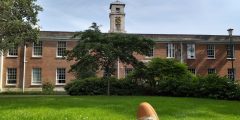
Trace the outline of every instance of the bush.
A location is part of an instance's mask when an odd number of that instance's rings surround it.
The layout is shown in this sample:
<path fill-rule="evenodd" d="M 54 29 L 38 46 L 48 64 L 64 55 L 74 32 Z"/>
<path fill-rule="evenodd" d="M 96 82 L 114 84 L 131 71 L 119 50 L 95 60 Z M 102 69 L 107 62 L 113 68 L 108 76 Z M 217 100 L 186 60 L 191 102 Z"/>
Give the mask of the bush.
<path fill-rule="evenodd" d="M 99 78 L 87 78 L 85 79 L 80 79 L 74 80 L 66 85 L 65 88 L 65 89 L 69 95 L 106 95 L 107 93 L 107 79 Z M 135 83 L 125 79 L 119 80 L 115 78 L 109 78 L 110 80 L 110 91 L 111 95 L 141 95 L 143 90 L 136 84 Z"/>
<path fill-rule="evenodd" d="M 219 99 L 240 99 L 240 88 L 238 84 L 231 80 L 225 77 L 221 77 L 215 74 L 211 75 L 210 75 L 203 77 L 198 77 L 198 80 L 194 82 L 195 90 L 195 96 L 198 97 L 207 97 Z"/>
<path fill-rule="evenodd" d="M 165 59 L 155 58 L 147 64 L 147 66 L 140 68 L 136 68 L 126 79 L 118 80 L 115 78 L 108 78 L 110 81 L 110 91 L 111 95 L 150 95 L 171 96 L 194 97 L 213 98 L 217 99 L 221 99 L 240 100 L 240 85 L 229 79 L 225 77 L 221 77 L 215 74 L 202 77 L 197 77 L 189 72 L 186 65 L 179 62 L 175 60 L 169 59 Z M 75 80 L 65 86 L 67 93 L 71 95 L 106 95 L 107 91 L 107 79 L 101 78 L 88 78 L 82 79 Z"/>
<path fill-rule="evenodd" d="M 45 94 L 53 94 L 54 92 L 54 87 L 51 83 L 47 82 L 43 84 L 42 87 L 42 92 Z"/>

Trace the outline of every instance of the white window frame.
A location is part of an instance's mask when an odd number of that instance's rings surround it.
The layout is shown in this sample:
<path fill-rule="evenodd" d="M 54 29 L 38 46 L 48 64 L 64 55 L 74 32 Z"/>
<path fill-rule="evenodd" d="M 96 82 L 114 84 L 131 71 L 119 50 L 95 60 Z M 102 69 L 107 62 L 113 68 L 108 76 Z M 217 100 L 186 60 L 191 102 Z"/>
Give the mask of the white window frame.
<path fill-rule="evenodd" d="M 153 58 L 154 56 L 154 47 L 151 48 L 151 51 L 147 52 L 152 54 L 151 55 L 149 54 L 145 57 L 148 58 Z M 148 55 L 149 55 L 149 56 L 148 57 Z"/>
<path fill-rule="evenodd" d="M 32 50 L 32 57 L 42 57 L 43 51 L 43 46 L 42 48 L 43 42 L 41 41 L 40 40 L 38 44 L 34 42 L 33 41 Z M 35 49 L 40 49 L 41 51 L 41 55 L 35 55 Z"/>
<path fill-rule="evenodd" d="M 56 85 L 65 85 L 66 83 L 66 68 L 57 68 L 56 71 Z M 65 74 L 64 72 L 65 79 L 59 79 L 58 74 L 58 70 L 60 69 L 64 69 L 65 70 Z M 65 83 L 59 83 L 59 80 L 65 80 Z"/>
<path fill-rule="evenodd" d="M 208 59 L 215 59 L 215 45 L 213 44 L 208 44 L 207 47 L 207 55 Z M 211 55 L 211 53 L 212 53 L 212 54 Z"/>
<path fill-rule="evenodd" d="M 175 58 L 175 45 L 172 43 L 168 43 L 167 46 L 167 58 Z"/>
<path fill-rule="evenodd" d="M 196 49 L 195 44 L 187 44 L 187 59 L 196 59 Z"/>
<path fill-rule="evenodd" d="M 40 68 L 32 68 L 32 75 L 31 79 L 32 77 L 31 81 L 31 85 L 42 85 L 42 69 Z M 33 81 L 34 77 L 34 69 L 39 70 L 41 71 L 39 71 L 40 77 L 40 83 L 34 83 L 34 79 Z"/>
<path fill-rule="evenodd" d="M 7 68 L 6 75 L 6 85 L 16 85 L 17 84 L 17 68 Z M 16 80 L 15 78 L 16 83 L 12 84 L 13 83 L 9 83 L 9 79 L 8 75 L 9 73 L 9 69 L 15 69 L 16 71 L 15 72 L 16 76 Z"/>
<path fill-rule="evenodd" d="M 208 74 L 216 74 L 216 69 L 215 68 L 208 68 Z M 213 72 L 212 72 L 213 71 Z M 212 73 L 211 72 L 212 72 Z"/>
<path fill-rule="evenodd" d="M 195 68 L 188 68 L 188 72 L 189 70 L 192 74 L 196 75 L 196 73 L 197 73 Z M 194 70 L 194 74 L 193 72 Z"/>
<path fill-rule="evenodd" d="M 18 47 L 13 47 L 15 48 L 11 48 L 8 50 L 7 57 L 18 57 Z M 14 49 L 15 53 L 16 52 L 16 55 L 11 55 L 9 54 L 10 52 L 8 51 L 12 49 Z M 15 51 L 15 50 L 16 50 L 16 51 Z"/>
<path fill-rule="evenodd" d="M 232 45 L 228 45 L 226 46 L 227 50 L 227 59 L 232 59 L 232 58 L 228 56 L 228 54 L 230 50 L 228 50 L 232 48 L 230 46 Z M 235 59 L 235 46 L 233 44 L 233 52 L 232 50 L 233 54 L 233 59 Z"/>
<path fill-rule="evenodd" d="M 227 77 L 230 79 L 232 79 L 233 76 L 234 80 L 236 79 L 236 71 L 234 67 L 232 71 L 232 68 L 231 68 L 227 70 L 229 71 L 228 72 Z M 232 73 L 233 70 L 233 75 Z"/>
<path fill-rule="evenodd" d="M 65 49 L 66 51 L 67 47 L 67 41 L 58 41 L 57 43 L 56 56 L 57 58 L 61 58 L 66 56 L 61 56 L 58 54 L 59 48 Z M 61 42 L 65 42 L 65 47 L 59 47 L 59 43 Z"/>

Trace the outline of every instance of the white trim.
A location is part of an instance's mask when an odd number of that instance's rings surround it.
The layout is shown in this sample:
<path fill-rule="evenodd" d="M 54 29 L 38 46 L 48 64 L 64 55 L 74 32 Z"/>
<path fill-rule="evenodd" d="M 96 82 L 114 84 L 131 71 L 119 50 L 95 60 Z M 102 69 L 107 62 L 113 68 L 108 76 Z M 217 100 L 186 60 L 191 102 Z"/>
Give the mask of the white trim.
<path fill-rule="evenodd" d="M 38 55 L 34 55 L 34 49 L 35 43 L 33 41 L 32 46 L 32 57 L 35 58 L 42 58 L 42 55 Z M 42 50 L 42 54 L 43 54 L 43 42 L 41 41 L 38 42 L 42 42 L 41 46 Z"/>
<path fill-rule="evenodd" d="M 208 59 L 216 59 L 216 54 L 215 45 L 214 44 L 207 44 L 207 55 Z M 209 57 L 208 52 L 209 48 L 208 50 L 209 45 L 212 45 L 213 47 L 213 49 L 214 57 Z"/>
<path fill-rule="evenodd" d="M 237 58 L 233 57 L 235 58 L 227 58 L 227 60 L 235 60 Z"/>
<path fill-rule="evenodd" d="M 236 59 L 236 58 L 235 54 L 236 55 L 235 51 L 236 53 L 235 46 L 234 44 L 233 46 L 233 58 L 229 57 L 228 58 L 228 53 L 227 56 L 227 60 L 231 60 L 234 59 L 232 60 Z M 228 50 L 229 44 L 228 46 L 227 44 L 227 52 Z"/>
<path fill-rule="evenodd" d="M 155 51 L 155 47 L 154 46 L 151 48 L 152 52 L 152 56 L 145 56 L 146 59 L 150 59 L 154 58 Z"/>
<path fill-rule="evenodd" d="M 213 57 L 215 58 L 208 58 L 210 57 L 206 58 L 209 60 L 215 60 L 217 58 Z"/>
<path fill-rule="evenodd" d="M 67 56 L 58 56 L 58 43 L 61 42 L 65 42 L 66 44 L 66 51 L 67 49 L 67 41 L 57 41 L 56 54 L 56 58 L 63 58 Z"/>
<path fill-rule="evenodd" d="M 175 58 L 175 44 L 171 43 L 167 43 L 167 53 L 166 58 Z"/>
<path fill-rule="evenodd" d="M 6 58 L 7 57 L 14 58 L 18 57 L 18 47 L 15 48 L 17 52 L 17 55 L 9 55 L 9 50 L 8 50 Z M 10 49 L 11 49 L 11 48 L 10 47 Z"/>
<path fill-rule="evenodd" d="M 56 71 L 56 80 L 55 85 L 66 85 L 66 68 L 57 68 Z M 58 77 L 57 74 L 58 76 L 57 71 L 58 69 L 65 69 L 65 83 L 58 83 Z"/>
<path fill-rule="evenodd" d="M 14 84 L 9 84 L 8 81 L 8 69 L 10 68 L 7 68 L 6 75 L 6 86 L 16 86 L 17 84 L 17 77 L 18 69 L 16 68 L 15 67 L 16 71 L 16 83 Z"/>
<path fill-rule="evenodd" d="M 25 83 L 26 71 L 26 61 L 27 63 L 26 58 L 26 43 L 24 46 L 24 51 L 23 55 L 24 53 L 23 67 L 23 77 L 22 90 L 24 94 L 25 89 L 24 91 L 25 87 Z"/>
<path fill-rule="evenodd" d="M 4 64 L 3 59 L 4 61 L 3 56 L 3 52 L 1 50 L 1 60 L 0 67 L 1 65 L 0 72 L 0 92 L 4 91 L 3 90 L 3 85 L 2 87 L 3 83 L 3 62 Z"/>
<path fill-rule="evenodd" d="M 33 69 L 35 68 L 32 68 L 31 77 L 31 85 L 33 86 L 37 86 L 42 85 L 42 70 L 43 69 L 39 68 L 41 73 L 40 77 L 41 75 L 41 83 L 33 83 Z"/>
<path fill-rule="evenodd" d="M 12 58 L 17 58 L 19 56 L 8 55 L 5 57 Z"/>
<path fill-rule="evenodd" d="M 191 43 L 187 44 L 187 59 L 196 59 L 196 45 L 194 43 Z M 189 51 L 189 49 L 193 50 L 194 51 Z"/>

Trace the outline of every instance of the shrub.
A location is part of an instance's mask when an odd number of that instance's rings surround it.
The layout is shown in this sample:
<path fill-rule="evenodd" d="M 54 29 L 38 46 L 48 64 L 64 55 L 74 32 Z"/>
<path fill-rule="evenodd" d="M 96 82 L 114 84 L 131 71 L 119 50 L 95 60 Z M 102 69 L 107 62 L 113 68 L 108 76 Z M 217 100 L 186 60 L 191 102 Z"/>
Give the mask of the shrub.
<path fill-rule="evenodd" d="M 54 92 L 54 87 L 51 83 L 47 82 L 43 84 L 42 87 L 42 92 L 45 94 L 53 94 Z"/>
<path fill-rule="evenodd" d="M 102 78 L 87 78 L 85 79 L 80 79 L 74 80 L 66 85 L 65 88 L 65 89 L 69 95 L 106 95 L 107 93 L 107 80 Z M 111 95 L 141 95 L 142 93 L 141 94 L 142 89 L 139 88 L 141 87 L 135 84 L 135 83 L 125 79 L 119 80 L 115 78 L 109 78 L 110 80 L 110 91 Z"/>
<path fill-rule="evenodd" d="M 198 77 L 198 80 L 194 82 L 195 86 L 195 96 L 198 97 L 207 97 L 219 99 L 240 99 L 240 95 L 239 97 L 240 92 L 239 85 L 237 84 L 233 81 L 225 77 L 221 77 L 215 74 L 211 75 L 210 75 L 203 77 Z"/>

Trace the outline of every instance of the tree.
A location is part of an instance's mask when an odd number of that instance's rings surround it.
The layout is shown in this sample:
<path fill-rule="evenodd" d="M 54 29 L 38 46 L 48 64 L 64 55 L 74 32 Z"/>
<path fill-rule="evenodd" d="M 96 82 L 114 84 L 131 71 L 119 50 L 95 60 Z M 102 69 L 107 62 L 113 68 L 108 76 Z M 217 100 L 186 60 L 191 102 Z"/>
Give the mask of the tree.
<path fill-rule="evenodd" d="M 140 66 L 144 66 L 144 64 L 140 61 L 138 61 L 134 54 L 147 55 L 148 53 L 151 49 L 155 42 L 151 40 L 146 38 L 135 35 L 115 33 L 103 33 L 99 30 L 99 26 L 95 23 L 93 23 L 91 27 L 87 30 L 80 32 L 77 33 L 73 36 L 79 38 L 77 45 L 72 50 L 67 52 L 68 56 L 67 59 L 70 60 L 74 60 L 77 62 L 71 66 L 70 72 L 74 72 L 76 74 L 80 74 L 81 72 L 85 70 L 89 70 L 93 71 L 102 70 L 106 72 L 106 78 L 108 78 L 112 75 L 113 75 L 116 69 L 116 64 L 118 60 L 123 63 L 126 64 L 132 65 L 133 67 Z M 109 90 L 108 93 L 109 95 Z"/>
<path fill-rule="evenodd" d="M 157 84 L 157 82 L 166 80 L 171 79 L 178 80 L 192 78 L 192 76 L 190 72 L 188 71 L 187 66 L 174 59 L 168 59 L 154 58 L 144 67 L 135 69 L 129 77 L 129 79 L 133 79 L 133 80 L 141 82 L 146 83 L 150 86 L 154 88 Z"/>
<path fill-rule="evenodd" d="M 38 5 L 36 3 L 37 0 L 1 0 L 0 3 L 0 51 L 3 51 L 13 47 L 16 46 L 25 44 L 27 42 L 32 42 L 38 40 L 39 32 L 39 27 L 37 27 L 37 23 L 38 21 L 37 17 L 38 13 L 43 9 Z"/>

